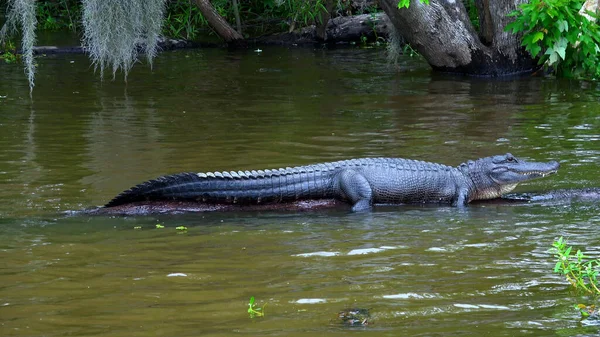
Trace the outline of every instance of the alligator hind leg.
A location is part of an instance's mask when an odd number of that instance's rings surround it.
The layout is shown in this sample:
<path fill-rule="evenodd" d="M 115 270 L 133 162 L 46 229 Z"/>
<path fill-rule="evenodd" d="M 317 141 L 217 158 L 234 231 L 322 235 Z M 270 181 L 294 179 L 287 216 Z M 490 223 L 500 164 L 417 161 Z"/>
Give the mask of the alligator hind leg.
<path fill-rule="evenodd" d="M 345 170 L 340 173 L 339 180 L 339 187 L 344 197 L 353 204 L 352 211 L 357 212 L 370 210 L 372 206 L 372 190 L 370 185 L 366 178 L 358 172 L 351 170 Z"/>

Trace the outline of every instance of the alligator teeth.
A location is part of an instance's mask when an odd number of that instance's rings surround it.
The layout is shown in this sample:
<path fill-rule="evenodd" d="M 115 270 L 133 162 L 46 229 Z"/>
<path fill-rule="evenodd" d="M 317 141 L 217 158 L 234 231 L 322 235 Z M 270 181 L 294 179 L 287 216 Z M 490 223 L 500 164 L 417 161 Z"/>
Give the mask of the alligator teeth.
<path fill-rule="evenodd" d="M 553 174 L 557 172 L 558 171 L 554 170 L 552 171 L 545 172 L 537 171 L 533 171 L 521 173 L 523 175 L 529 176 L 530 175 L 540 175 L 543 177 L 547 176 L 548 175 Z"/>

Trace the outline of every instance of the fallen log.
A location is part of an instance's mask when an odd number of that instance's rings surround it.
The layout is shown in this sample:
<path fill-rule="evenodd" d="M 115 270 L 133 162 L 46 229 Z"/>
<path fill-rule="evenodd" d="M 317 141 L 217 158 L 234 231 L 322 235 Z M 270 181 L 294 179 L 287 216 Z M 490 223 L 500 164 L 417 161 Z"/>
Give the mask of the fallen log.
<path fill-rule="evenodd" d="M 275 34 L 256 38 L 251 40 L 254 44 L 268 44 L 291 45 L 322 43 L 322 42 L 334 44 L 356 42 L 365 39 L 369 41 L 375 41 L 379 39 L 386 39 L 390 33 L 391 29 L 391 23 L 385 13 L 374 13 L 339 17 L 329 20 L 326 30 L 326 41 L 318 38 L 317 29 L 314 25 L 298 29 L 292 32 Z"/>
<path fill-rule="evenodd" d="M 321 43 L 334 44 L 345 44 L 353 42 L 386 40 L 389 35 L 392 28 L 391 23 L 385 13 L 374 13 L 339 17 L 329 20 L 326 30 L 326 40 L 319 38 L 316 26 L 314 25 L 298 29 L 292 32 L 281 33 L 254 38 L 248 40 L 249 44 L 260 45 L 260 44 L 273 45 L 304 45 Z M 180 39 L 160 38 L 158 44 L 161 51 L 189 48 L 216 47 L 222 46 L 218 44 L 197 43 Z M 85 53 L 85 49 L 81 46 L 35 46 L 33 49 L 35 54 L 54 54 L 77 53 Z"/>

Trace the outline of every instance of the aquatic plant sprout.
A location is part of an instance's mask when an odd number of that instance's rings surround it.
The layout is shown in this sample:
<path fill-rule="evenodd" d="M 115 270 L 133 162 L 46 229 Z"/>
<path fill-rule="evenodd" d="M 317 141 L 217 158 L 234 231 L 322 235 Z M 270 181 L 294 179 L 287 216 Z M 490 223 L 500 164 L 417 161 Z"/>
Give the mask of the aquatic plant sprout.
<path fill-rule="evenodd" d="M 264 306 L 265 308 L 266 304 L 261 308 L 255 306 L 255 300 L 254 296 L 252 296 L 249 301 L 248 305 L 248 309 L 247 311 L 250 317 L 251 318 L 260 317 L 264 317 L 265 313 L 264 310 Z"/>
<path fill-rule="evenodd" d="M 578 250 L 575 254 L 572 254 L 572 247 L 567 245 L 566 241 L 561 237 L 553 242 L 554 251 L 557 261 L 554 268 L 554 272 L 564 275 L 567 281 L 577 290 L 596 296 L 600 295 L 599 282 L 598 277 L 600 273 L 600 260 L 594 259 L 587 259 L 588 257 L 584 255 L 582 251 Z"/>

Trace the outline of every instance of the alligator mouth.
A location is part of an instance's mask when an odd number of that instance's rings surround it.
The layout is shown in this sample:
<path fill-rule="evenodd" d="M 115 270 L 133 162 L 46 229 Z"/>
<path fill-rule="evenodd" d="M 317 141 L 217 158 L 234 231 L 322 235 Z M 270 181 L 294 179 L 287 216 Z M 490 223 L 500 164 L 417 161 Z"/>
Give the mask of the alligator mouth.
<path fill-rule="evenodd" d="M 549 175 L 557 173 L 557 170 L 552 170 L 548 171 L 535 171 L 519 172 L 515 171 L 515 173 L 516 173 L 527 176 L 538 176 L 545 177 Z"/>

